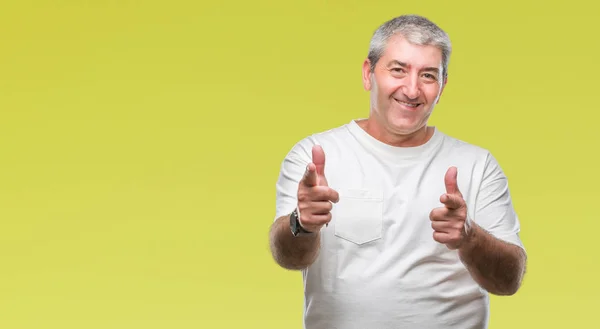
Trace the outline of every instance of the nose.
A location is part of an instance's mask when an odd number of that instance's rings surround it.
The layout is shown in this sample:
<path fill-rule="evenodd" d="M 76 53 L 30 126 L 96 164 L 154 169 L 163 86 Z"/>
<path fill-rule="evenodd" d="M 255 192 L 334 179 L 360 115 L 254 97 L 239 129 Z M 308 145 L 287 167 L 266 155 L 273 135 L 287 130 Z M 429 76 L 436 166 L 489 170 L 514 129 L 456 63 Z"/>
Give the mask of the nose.
<path fill-rule="evenodd" d="M 418 98 L 420 95 L 420 88 L 419 84 L 418 77 L 411 75 L 405 79 L 402 87 L 402 91 L 406 97 L 413 100 Z"/>

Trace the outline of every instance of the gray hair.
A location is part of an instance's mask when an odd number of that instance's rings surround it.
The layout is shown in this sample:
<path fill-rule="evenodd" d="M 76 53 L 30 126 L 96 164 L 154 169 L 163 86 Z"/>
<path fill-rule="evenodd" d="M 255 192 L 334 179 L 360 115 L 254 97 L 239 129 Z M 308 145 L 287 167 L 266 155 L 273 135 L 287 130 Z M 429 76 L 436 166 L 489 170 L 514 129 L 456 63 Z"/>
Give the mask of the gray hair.
<path fill-rule="evenodd" d="M 416 15 L 402 15 L 386 22 L 377 29 L 371 38 L 368 55 L 371 71 L 372 73 L 378 61 L 383 54 L 387 45 L 389 38 L 398 33 L 402 35 L 409 42 L 418 45 L 432 45 L 440 49 L 442 53 L 443 79 L 448 76 L 448 64 L 452 48 L 449 36 L 443 30 L 430 20 L 424 17 Z"/>

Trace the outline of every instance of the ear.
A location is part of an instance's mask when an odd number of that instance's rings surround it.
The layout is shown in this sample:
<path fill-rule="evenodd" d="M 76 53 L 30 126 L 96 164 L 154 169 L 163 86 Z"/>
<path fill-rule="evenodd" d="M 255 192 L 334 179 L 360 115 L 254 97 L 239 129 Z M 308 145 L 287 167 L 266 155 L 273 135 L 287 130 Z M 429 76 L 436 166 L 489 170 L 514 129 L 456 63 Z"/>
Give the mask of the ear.
<path fill-rule="evenodd" d="M 441 99 L 442 94 L 448 81 L 448 78 L 445 78 L 443 83 L 441 87 L 440 95 L 439 95 L 437 100 L 436 103 L 437 104 L 438 104 L 440 99 Z"/>
<path fill-rule="evenodd" d="M 371 64 L 368 58 L 363 62 L 362 72 L 362 76 L 363 84 L 364 89 L 368 91 L 371 89 L 371 75 L 370 64 Z"/>

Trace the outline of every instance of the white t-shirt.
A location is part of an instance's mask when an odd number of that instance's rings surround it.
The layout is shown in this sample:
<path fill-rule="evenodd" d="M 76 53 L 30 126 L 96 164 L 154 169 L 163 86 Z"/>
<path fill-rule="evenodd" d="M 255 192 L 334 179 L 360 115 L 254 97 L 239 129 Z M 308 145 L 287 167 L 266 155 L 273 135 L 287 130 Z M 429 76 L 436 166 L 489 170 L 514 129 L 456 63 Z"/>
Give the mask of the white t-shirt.
<path fill-rule="evenodd" d="M 458 187 L 466 201 L 470 218 L 497 238 L 523 247 L 519 235 L 519 222 L 511 201 L 506 178 L 495 158 L 486 150 L 448 136 L 436 129 L 431 139 L 422 146 L 401 148 L 384 144 L 368 134 L 353 120 L 347 124 L 306 138 L 295 145 L 284 159 L 276 186 L 276 218 L 291 213 L 296 206 L 298 183 L 312 157 L 311 149 L 314 144 L 321 145 L 325 153 L 325 175 L 331 188 L 339 191 L 340 201 L 333 206 L 331 223 L 321 231 L 321 248 L 318 259 L 308 268 L 302 272 L 305 291 L 305 308 L 304 325 L 306 329 L 347 329 L 460 328 L 487 328 L 489 313 L 488 293 L 475 282 L 459 259 L 457 252 L 434 240 L 429 214 L 434 208 L 443 206 L 438 199 L 445 191 L 444 176 L 450 165 L 458 168 Z"/>

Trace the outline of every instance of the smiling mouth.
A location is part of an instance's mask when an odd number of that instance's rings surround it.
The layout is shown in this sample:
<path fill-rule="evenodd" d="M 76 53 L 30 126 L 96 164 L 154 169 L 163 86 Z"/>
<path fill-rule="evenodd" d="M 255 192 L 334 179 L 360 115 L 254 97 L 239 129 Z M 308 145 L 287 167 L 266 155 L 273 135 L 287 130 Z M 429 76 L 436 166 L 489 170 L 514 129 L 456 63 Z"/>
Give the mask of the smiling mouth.
<path fill-rule="evenodd" d="M 397 99 L 394 98 L 394 99 L 398 104 L 411 108 L 415 108 L 422 104 L 420 103 L 412 103 L 401 101 Z"/>

